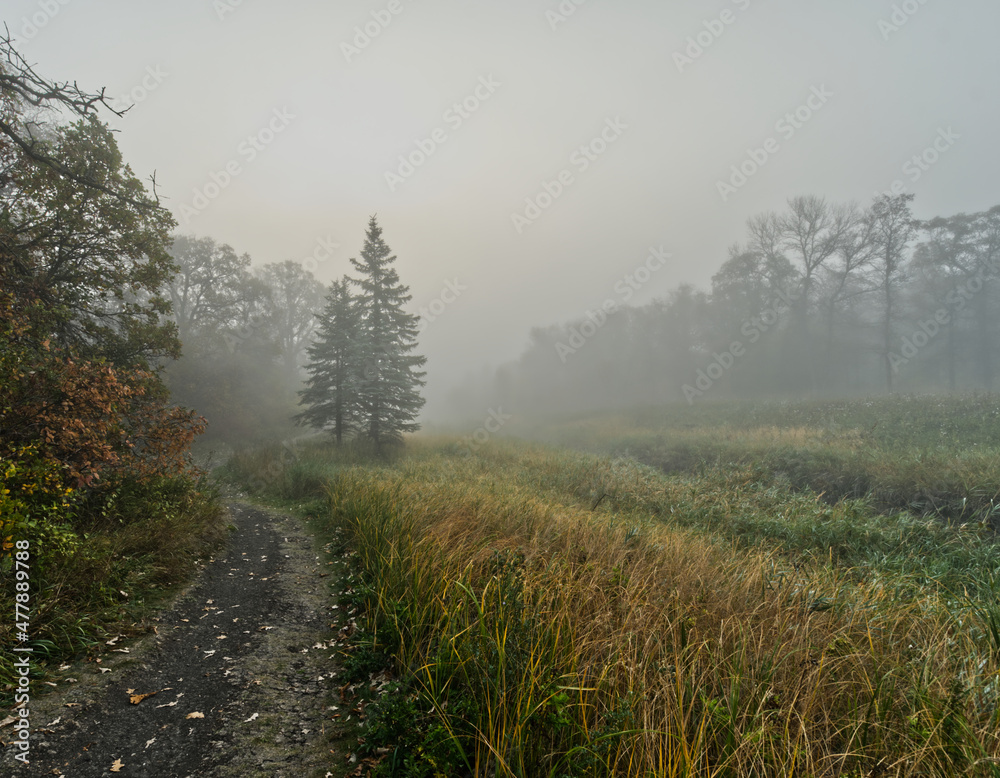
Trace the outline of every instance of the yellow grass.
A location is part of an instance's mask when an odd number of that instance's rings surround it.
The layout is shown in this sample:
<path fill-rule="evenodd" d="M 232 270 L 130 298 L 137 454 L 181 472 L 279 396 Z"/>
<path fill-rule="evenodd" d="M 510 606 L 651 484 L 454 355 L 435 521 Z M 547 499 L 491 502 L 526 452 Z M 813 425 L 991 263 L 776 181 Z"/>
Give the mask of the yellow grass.
<path fill-rule="evenodd" d="M 996 657 L 983 650 L 981 640 L 935 597 L 896 602 L 891 581 L 858 586 L 824 566 L 796 570 L 773 552 L 739 550 L 726 542 L 651 519 L 592 510 L 560 485 L 559 472 L 579 465 L 579 457 L 503 445 L 472 459 L 441 456 L 428 449 L 396 468 L 349 470 L 329 487 L 333 516 L 351 532 L 372 590 L 370 618 L 391 645 L 399 672 L 410 678 L 440 726 L 463 750 L 475 775 L 589 775 L 680 776 L 995 775 L 997 758 Z M 809 431 L 779 431 L 806 437 Z"/>

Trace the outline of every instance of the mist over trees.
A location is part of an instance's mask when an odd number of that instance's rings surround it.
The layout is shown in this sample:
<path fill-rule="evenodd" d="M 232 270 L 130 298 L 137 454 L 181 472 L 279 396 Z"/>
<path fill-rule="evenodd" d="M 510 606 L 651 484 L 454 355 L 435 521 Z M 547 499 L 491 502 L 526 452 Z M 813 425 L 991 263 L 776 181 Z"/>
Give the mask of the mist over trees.
<path fill-rule="evenodd" d="M 414 355 L 418 317 L 403 310 L 411 298 L 393 266 L 396 258 L 384 241 L 377 220 L 371 217 L 360 259 L 351 259 L 357 277 L 336 280 L 328 290 L 296 261 L 285 261 L 252 268 L 250 257 L 210 238 L 176 235 L 169 248 L 175 271 L 163 287 L 184 356 L 164 366 L 164 376 L 175 402 L 198 410 L 209 422 L 205 438 L 208 443 L 238 444 L 303 434 L 296 424 L 332 432 L 337 443 L 359 436 L 372 442 L 377 449 L 418 428 L 416 418 L 424 402 L 418 389 L 424 384 L 423 357 Z"/>
<path fill-rule="evenodd" d="M 307 346 L 316 330 L 316 314 L 322 309 L 324 286 L 298 263 L 287 261 L 251 268 L 251 258 L 209 238 L 177 235 L 169 248 L 178 272 L 164 285 L 183 350 L 183 358 L 165 366 L 165 377 L 175 402 L 198 410 L 208 421 L 206 442 L 241 443 L 289 434 Z"/>
<path fill-rule="evenodd" d="M 617 306 L 610 315 L 593 311 L 572 322 L 531 331 L 529 346 L 518 360 L 469 378 L 451 397 L 456 412 L 476 417 L 489 405 L 541 412 L 604 408 L 665 401 L 773 397 L 838 397 L 897 392 L 995 391 L 1000 305 L 1000 205 L 985 212 L 917 221 L 912 214 L 912 195 L 883 195 L 864 208 L 854 203 L 837 204 L 816 196 L 792 197 L 783 211 L 758 214 L 747 221 L 745 242 L 733 245 L 707 292 L 685 285 L 644 306 Z"/>
<path fill-rule="evenodd" d="M 180 353 L 175 326 L 167 318 L 169 303 L 160 291 L 173 270 L 167 248 L 174 219 L 158 203 L 154 187 L 147 189 L 125 165 L 112 132 L 96 116 L 104 97 L 38 76 L 6 39 L 0 39 L 0 446 L 4 485 L 0 495 L 0 540 L 17 528 L 26 537 L 42 540 L 53 554 L 68 553 L 82 543 L 82 533 L 125 493 L 138 494 L 170 484 L 189 484 L 188 446 L 204 425 L 199 417 L 172 404 L 158 372 L 159 363 Z M 69 124 L 48 121 L 61 113 L 71 117 Z"/>
<path fill-rule="evenodd" d="M 319 429 L 330 429 L 338 446 L 360 428 L 362 409 L 359 384 L 363 360 L 357 348 L 361 323 L 357 305 L 350 293 L 348 279 L 333 281 L 326 299 L 326 306 L 318 318 L 318 330 L 315 340 L 307 349 L 309 363 L 306 368 L 309 375 L 300 394 L 300 403 L 308 407 L 296 417 L 300 423 Z"/>
<path fill-rule="evenodd" d="M 395 257 L 382 238 L 382 231 L 374 216 L 370 219 L 360 259 L 350 259 L 358 277 L 341 279 L 331 286 L 316 342 L 309 349 L 309 378 L 300 400 L 307 408 L 297 419 L 318 429 L 331 429 L 339 445 L 350 432 L 368 441 L 379 451 L 387 444 L 399 442 L 402 433 L 419 429 L 416 418 L 424 402 L 419 392 L 425 373 L 417 369 L 425 363 L 425 358 L 411 353 L 415 348 L 419 317 L 405 312 L 404 307 L 411 298 L 408 288 L 402 284 L 394 267 Z M 358 294 L 351 296 L 350 286 L 358 286 Z"/>

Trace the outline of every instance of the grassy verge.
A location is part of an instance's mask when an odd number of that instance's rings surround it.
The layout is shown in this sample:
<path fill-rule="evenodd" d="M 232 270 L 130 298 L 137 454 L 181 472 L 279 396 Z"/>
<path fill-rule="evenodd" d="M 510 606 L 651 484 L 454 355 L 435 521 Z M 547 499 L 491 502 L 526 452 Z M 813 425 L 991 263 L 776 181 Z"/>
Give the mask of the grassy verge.
<path fill-rule="evenodd" d="M 360 573 L 351 544 L 343 531 L 330 525 L 327 485 L 341 470 L 376 461 L 370 449 L 358 444 L 336 447 L 319 438 L 308 442 L 238 449 L 225 465 L 215 471 L 217 476 L 237 488 L 251 501 L 298 516 L 308 531 L 317 538 L 316 554 L 326 562 L 326 578 L 335 607 L 332 611 L 330 627 L 337 634 L 330 646 L 338 655 L 342 669 L 328 672 L 331 684 L 327 694 L 327 714 L 321 724 L 330 758 L 324 774 L 338 778 L 366 775 L 370 766 L 380 761 L 380 755 L 359 750 L 359 743 L 364 741 L 368 711 L 376 709 L 385 696 L 388 684 L 386 657 L 372 647 L 368 634 L 358 627 L 360 601 L 355 586 Z M 385 463 L 397 458 L 403 452 L 397 449 L 378 461 Z"/>
<path fill-rule="evenodd" d="M 415 442 L 396 462 L 362 466 L 325 448 L 308 449 L 278 468 L 281 454 L 261 451 L 234 462 L 232 474 L 284 500 L 328 501 L 325 531 L 348 537 L 354 556 L 358 632 L 367 648 L 354 654 L 352 673 L 368 681 L 388 661 L 396 676 L 395 692 L 369 709 L 363 748 L 385 775 L 459 774 L 529 776 L 622 775 L 998 775 L 1000 619 L 990 565 L 997 548 L 968 532 L 906 518 L 888 522 L 864 499 L 830 506 L 812 495 L 776 485 L 744 467 L 672 477 L 634 462 L 510 443 L 486 445 L 476 457 L 463 457 L 454 441 Z"/>
<path fill-rule="evenodd" d="M 29 642 L 18 642 L 14 619 L 15 573 L 11 560 L 6 561 L 0 593 L 0 610 L 9 616 L 0 622 L 0 645 L 32 647 L 33 677 L 44 677 L 49 670 L 60 663 L 95 649 L 110 634 L 132 634 L 143 630 L 141 623 L 176 585 L 190 578 L 198 558 L 223 541 L 225 530 L 221 503 L 208 485 L 179 478 L 139 484 L 120 484 L 80 511 L 72 528 L 62 528 L 60 548 L 47 548 L 36 542 L 30 550 L 28 586 L 30 599 Z M 0 655 L 0 708 L 13 703 L 13 655 L 8 651 Z"/>

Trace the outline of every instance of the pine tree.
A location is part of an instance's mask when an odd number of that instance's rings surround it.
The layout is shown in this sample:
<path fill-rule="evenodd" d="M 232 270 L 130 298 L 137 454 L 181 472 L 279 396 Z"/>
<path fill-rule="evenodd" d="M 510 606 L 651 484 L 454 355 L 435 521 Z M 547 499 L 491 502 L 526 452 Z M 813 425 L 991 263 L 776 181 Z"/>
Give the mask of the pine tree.
<path fill-rule="evenodd" d="M 310 376 L 305 382 L 306 388 L 299 392 L 301 405 L 310 406 L 296 417 L 297 422 L 321 429 L 331 429 L 339 446 L 345 437 L 359 428 L 362 408 L 358 392 L 362 358 L 360 350 L 360 312 L 349 291 L 347 278 L 333 282 L 327 295 L 325 309 L 319 316 L 316 338 L 307 350 L 309 361 L 306 369 Z"/>
<path fill-rule="evenodd" d="M 364 356 L 359 382 L 359 392 L 364 418 L 364 434 L 379 451 L 385 443 L 399 441 L 402 432 L 416 431 L 420 426 L 414 421 L 424 401 L 419 392 L 425 373 L 417 369 L 426 362 L 426 357 L 411 354 L 415 347 L 419 316 L 405 313 L 402 306 L 411 299 L 408 287 L 402 285 L 393 265 L 396 258 L 382 239 L 382 231 L 373 215 L 370 220 L 360 260 L 352 258 L 351 262 L 360 277 L 352 280 L 360 289 L 357 299 L 361 322 L 361 346 Z"/>

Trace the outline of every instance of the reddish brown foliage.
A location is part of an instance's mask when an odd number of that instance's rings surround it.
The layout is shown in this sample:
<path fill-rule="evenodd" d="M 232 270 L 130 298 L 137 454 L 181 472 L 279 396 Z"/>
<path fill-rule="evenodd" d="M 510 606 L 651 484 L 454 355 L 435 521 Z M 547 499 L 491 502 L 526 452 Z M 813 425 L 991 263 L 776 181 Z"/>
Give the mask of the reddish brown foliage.
<path fill-rule="evenodd" d="M 0 307 L 0 453 L 11 455 L 20 445 L 35 444 L 44 458 L 61 464 L 74 486 L 93 486 L 114 473 L 127 471 L 135 479 L 182 473 L 188 466 L 186 453 L 194 437 L 205 429 L 203 420 L 192 412 L 167 405 L 167 396 L 156 374 L 143 369 L 115 367 L 105 362 L 78 359 L 68 348 L 54 346 L 48 339 L 39 339 L 38 308 L 16 303 L 8 297 Z"/>

